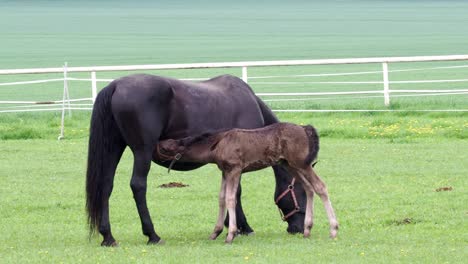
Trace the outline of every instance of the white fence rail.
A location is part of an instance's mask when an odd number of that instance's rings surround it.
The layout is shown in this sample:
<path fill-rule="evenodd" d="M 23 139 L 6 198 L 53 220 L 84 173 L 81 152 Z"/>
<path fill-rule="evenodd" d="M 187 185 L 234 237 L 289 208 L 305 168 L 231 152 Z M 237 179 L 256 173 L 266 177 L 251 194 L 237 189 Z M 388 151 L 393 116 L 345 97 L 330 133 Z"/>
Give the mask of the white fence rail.
<path fill-rule="evenodd" d="M 260 96 L 280 96 L 284 97 L 293 96 L 318 95 L 348 95 L 377 94 L 384 99 L 384 105 L 390 105 L 390 93 L 417 93 L 434 95 L 439 94 L 451 95 L 456 94 L 468 94 L 468 89 L 420 89 L 414 90 L 406 89 L 391 90 L 389 84 L 414 83 L 445 83 L 468 82 L 468 78 L 450 80 L 446 79 L 442 80 L 389 81 L 389 72 L 417 71 L 424 69 L 388 70 L 388 63 L 417 62 L 458 61 L 468 61 L 468 55 L 451 55 L 447 56 L 429 56 L 395 57 L 361 58 L 339 59 L 298 60 L 268 61 L 227 62 L 215 63 L 171 64 L 139 65 L 111 66 L 70 67 L 50 68 L 20 69 L 6 69 L 0 70 L 0 75 L 39 74 L 62 73 L 64 78 L 0 83 L 0 87 L 4 86 L 34 84 L 52 82 L 63 82 L 63 99 L 58 101 L 45 101 L 40 102 L 28 101 L 0 101 L 0 104 L 16 104 L 15 108 L 7 110 L 0 109 L 0 113 L 11 112 L 40 111 L 62 111 L 62 136 L 63 134 L 63 118 L 67 109 L 71 115 L 70 110 L 90 110 L 97 94 L 97 82 L 110 81 L 112 79 L 97 79 L 97 72 L 132 71 L 187 69 L 226 68 L 241 68 L 241 76 L 244 81 L 254 80 L 252 83 L 274 85 L 294 84 L 295 82 L 266 82 L 260 80 L 290 77 L 300 78 L 304 77 L 339 76 L 369 74 L 382 74 L 382 81 L 336 82 L 331 81 L 323 82 L 296 82 L 301 84 L 382 84 L 382 90 L 347 91 L 335 92 L 301 92 L 297 93 L 287 92 L 272 93 L 272 92 L 256 93 Z M 286 76 L 248 76 L 248 67 L 323 65 L 352 64 L 371 64 L 379 63 L 383 66 L 381 71 L 315 74 L 290 75 Z M 68 81 L 86 81 L 91 82 L 91 97 L 69 100 Z M 90 73 L 90 79 L 70 78 L 68 73 L 86 72 Z M 435 67 L 430 69 L 468 68 L 468 64 L 460 66 L 453 66 Z M 330 110 L 311 110 L 287 109 L 282 111 L 314 111 L 321 112 Z M 387 111 L 383 110 L 332 110 L 335 111 Z M 61 107 L 43 107 L 47 105 L 55 105 L 60 103 Z M 77 101 L 91 101 L 87 104 L 77 104 Z M 446 111 L 468 111 L 467 109 L 457 110 L 450 109 Z M 26 110 L 25 105 L 34 105 Z M 17 106 L 23 103 L 25 106 Z"/>
<path fill-rule="evenodd" d="M 247 82 L 248 78 L 247 67 L 279 66 L 321 65 L 346 64 L 361 64 L 382 63 L 383 85 L 383 89 L 381 93 L 384 95 L 384 101 L 385 105 L 389 105 L 390 101 L 390 93 L 393 91 L 389 89 L 390 82 L 388 76 L 389 71 L 388 68 L 388 63 L 413 62 L 457 61 L 468 61 L 468 55 L 449 55 L 447 56 L 424 56 L 402 57 L 355 58 L 347 59 L 328 59 L 306 60 L 263 61 L 232 62 L 210 63 L 176 64 L 135 65 L 115 66 L 68 67 L 56 68 L 15 69 L 10 69 L 0 70 L 0 75 L 28 74 L 59 73 L 65 74 L 75 72 L 88 72 L 92 75 L 90 79 L 91 83 L 93 102 L 97 93 L 97 83 L 96 72 L 127 71 L 159 70 L 178 69 L 192 69 L 215 68 L 233 68 L 238 67 L 242 68 L 242 79 Z M 17 84 L 40 83 L 50 81 L 60 81 L 64 79 L 52 79 L 50 80 L 42 80 L 25 82 L 9 83 L 0 83 L 0 86 Z M 422 82 L 435 82 L 466 81 L 466 78 L 461 80 L 441 80 L 419 81 Z M 65 82 L 68 80 L 87 80 L 81 79 L 68 78 Z M 454 92 L 450 90 L 443 90 L 442 92 Z M 335 75 L 347 75 L 345 74 L 332 74 Z M 453 66 L 456 67 L 467 67 L 465 66 Z M 448 67 L 439 67 L 443 69 Z M 348 73 L 352 75 L 357 73 Z M 349 84 L 350 82 L 341 82 Z M 281 95 L 287 95 L 286 92 Z M 365 83 L 363 82 L 354 82 L 357 83 Z M 363 92 L 355 92 L 358 94 Z M 467 92 L 468 90 L 462 90 Z"/>

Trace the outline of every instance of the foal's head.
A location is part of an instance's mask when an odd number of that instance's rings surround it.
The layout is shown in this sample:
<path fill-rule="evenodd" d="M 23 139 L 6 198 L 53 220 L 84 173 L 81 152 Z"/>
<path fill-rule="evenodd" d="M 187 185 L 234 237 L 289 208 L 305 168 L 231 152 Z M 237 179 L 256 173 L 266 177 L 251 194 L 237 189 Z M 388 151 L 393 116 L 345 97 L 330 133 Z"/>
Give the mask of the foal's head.
<path fill-rule="evenodd" d="M 170 139 L 164 140 L 159 142 L 158 146 L 159 150 L 159 154 L 166 155 L 170 157 L 175 157 L 178 153 L 187 159 L 196 159 L 196 157 L 203 153 L 206 153 L 213 150 L 213 144 L 216 144 L 215 139 L 215 135 L 211 133 L 206 133 L 198 136 L 188 137 L 180 139 Z"/>
<path fill-rule="evenodd" d="M 159 142 L 158 146 L 160 154 L 165 155 L 172 157 L 180 153 L 180 154 L 184 152 L 185 152 L 185 147 L 182 140 L 168 139 Z"/>

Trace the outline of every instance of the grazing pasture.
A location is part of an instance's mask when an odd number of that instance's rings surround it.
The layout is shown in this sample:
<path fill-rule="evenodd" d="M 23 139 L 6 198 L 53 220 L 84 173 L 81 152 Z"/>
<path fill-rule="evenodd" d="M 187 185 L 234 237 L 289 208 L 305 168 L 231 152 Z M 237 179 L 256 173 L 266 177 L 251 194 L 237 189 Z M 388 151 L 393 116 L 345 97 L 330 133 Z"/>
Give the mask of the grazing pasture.
<path fill-rule="evenodd" d="M 273 200 L 274 182 L 270 168 L 243 176 L 244 207 L 250 223 L 256 232 L 254 236 L 236 238 L 236 245 L 228 246 L 208 240 L 207 235 L 211 231 L 215 216 L 220 179 L 219 172 L 215 166 L 207 166 L 192 172 L 172 172 L 168 175 L 165 169 L 153 166 L 149 176 L 148 201 L 157 231 L 166 242 L 164 246 L 149 247 L 145 245 L 146 237 L 141 234 L 141 228 L 129 185 L 132 161 L 131 153 L 126 151 L 117 173 L 110 207 L 114 232 L 120 243 L 120 248 L 100 248 L 100 238 L 94 237 L 88 242 L 84 198 L 84 182 L 87 148 L 86 133 L 77 131 L 75 136 L 60 142 L 55 141 L 55 133 L 48 133 L 49 139 L 9 140 L 1 141 L 0 164 L 2 168 L 0 238 L 2 260 L 9 262 L 33 260 L 37 262 L 127 262 L 131 261 L 148 262 L 160 258 L 168 262 L 184 262 L 196 260 L 205 262 L 234 261 L 277 262 L 287 259 L 293 262 L 312 260 L 320 262 L 433 262 L 461 263 L 466 257 L 467 233 L 466 211 L 467 161 L 466 118 L 437 118 L 438 125 L 432 136 L 408 130 L 410 125 L 417 131 L 427 131 L 426 125 L 417 128 L 415 123 L 436 120 L 409 116 L 399 118 L 402 127 L 407 127 L 405 134 L 385 135 L 392 125 L 385 125 L 382 117 L 376 118 L 375 127 L 384 126 L 382 134 L 375 134 L 373 129 L 354 128 L 371 119 L 365 116 L 341 116 L 313 114 L 291 115 L 279 115 L 282 120 L 315 124 L 328 134 L 321 137 L 321 150 L 316 170 L 327 184 L 340 225 L 340 234 L 337 240 L 328 239 L 328 225 L 323 210 L 316 210 L 316 223 L 311 233 L 311 239 L 303 239 L 302 235 L 293 236 L 286 233 L 286 224 L 282 222 Z M 190 186 L 183 188 L 157 188 L 168 182 L 181 182 Z M 464 140 L 451 135 L 453 129 L 463 129 Z M 316 198 L 315 208 L 323 207 Z M 444 187 L 453 188 L 446 191 L 436 191 Z M 341 129 L 334 130 L 338 123 Z"/>
<path fill-rule="evenodd" d="M 165 169 L 153 165 L 148 180 L 148 203 L 157 231 L 166 242 L 163 246 L 146 246 L 129 184 L 132 165 L 131 151 L 126 151 L 118 168 L 110 208 L 114 232 L 120 244 L 119 248 L 100 248 L 100 237 L 88 238 L 85 209 L 85 176 L 90 112 L 73 112 L 73 116 L 66 119 L 65 140 L 57 142 L 61 113 L 0 114 L 0 262 L 5 263 L 137 263 L 234 262 L 275 263 L 279 262 L 348 263 L 461 263 L 468 258 L 467 188 L 468 184 L 468 114 L 464 113 L 416 113 L 412 112 L 372 113 L 278 113 L 281 121 L 315 125 L 321 137 L 321 149 L 315 169 L 327 185 L 340 226 L 339 237 L 335 240 L 328 239 L 328 225 L 323 210 L 316 210 L 315 223 L 310 239 L 288 234 L 273 200 L 274 184 L 271 170 L 267 169 L 243 176 L 243 207 L 256 235 L 236 238 L 236 244 L 229 246 L 208 240 L 215 217 L 220 179 L 218 168 L 210 165 L 195 171 L 166 173 Z M 329 58 L 468 54 L 467 1 L 329 1 L 325 4 L 317 1 L 248 1 L 197 1 L 197 5 L 178 1 L 141 2 L 139 6 L 127 0 L 113 1 L 112 6 L 105 1 L 44 1 L 0 1 L 1 68 L 58 67 L 65 61 L 74 66 Z M 274 108 L 336 109 L 385 108 L 381 98 L 268 102 Z M 467 94 L 439 97 L 393 98 L 390 109 L 468 109 Z M 0 100 L 60 100 L 63 86 L 59 83 L 0 88 Z M 252 76 L 304 74 L 381 70 L 380 65 L 359 65 L 348 68 L 325 66 L 251 69 Z M 466 79 L 466 68 L 452 70 L 390 73 L 390 80 L 444 79 L 449 74 L 451 78 Z M 240 75 L 240 69 L 193 71 L 163 71 L 150 73 L 182 78 L 207 77 L 227 73 Z M 250 80 L 255 91 L 302 91 L 310 88 L 300 85 L 271 85 L 257 80 Z M 390 70 L 447 66 L 464 66 L 465 62 L 418 65 L 390 65 Z M 89 83 L 71 83 L 71 97 L 90 96 Z M 418 85 L 415 88 L 467 88 L 466 83 Z M 17 81 L 25 76 L 0 76 L 0 82 Z M 188 185 L 183 188 L 158 188 L 172 182 Z M 314 85 L 311 90 L 342 89 L 336 86 Z M 105 73 L 98 78 L 115 78 L 128 73 Z M 381 75 L 371 75 L 366 81 L 380 81 Z M 25 78 L 58 78 L 62 77 L 33 75 Z M 320 199 L 316 199 L 315 208 L 321 208 Z M 364 80 L 355 76 L 345 81 Z M 375 85 L 368 89 L 381 89 L 381 85 Z M 330 80 L 322 77 L 313 81 Z M 397 88 L 408 88 L 402 83 Z"/>

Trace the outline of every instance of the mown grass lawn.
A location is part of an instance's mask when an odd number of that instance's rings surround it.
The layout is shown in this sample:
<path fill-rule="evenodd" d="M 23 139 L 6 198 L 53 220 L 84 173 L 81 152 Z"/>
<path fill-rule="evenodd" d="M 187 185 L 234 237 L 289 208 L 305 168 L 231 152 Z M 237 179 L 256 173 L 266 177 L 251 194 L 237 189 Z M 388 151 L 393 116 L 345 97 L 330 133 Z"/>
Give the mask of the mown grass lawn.
<path fill-rule="evenodd" d="M 341 226 L 337 241 L 328 239 L 328 225 L 322 204 L 316 199 L 316 223 L 310 239 L 287 234 L 273 201 L 274 180 L 270 169 L 243 175 L 243 203 L 249 222 L 256 231 L 254 236 L 238 237 L 231 246 L 224 245 L 222 236 L 216 242 L 207 239 L 213 227 L 216 216 L 220 174 L 215 166 L 207 166 L 192 172 L 172 172 L 168 175 L 164 169 L 153 166 L 149 178 L 148 201 L 157 232 L 167 243 L 162 246 L 147 246 L 129 187 L 132 159 L 130 151 L 125 153 L 116 175 L 114 191 L 111 200 L 111 220 L 114 233 L 121 246 L 117 248 L 100 248 L 100 237 L 94 237 L 89 241 L 87 236 L 84 191 L 87 139 L 79 134 L 58 143 L 55 138 L 26 140 L 1 140 L 0 162 L 2 183 L 1 190 L 0 246 L 2 262 L 9 263 L 27 262 L 60 263 L 117 263 L 162 261 L 169 263 L 200 262 L 277 262 L 296 263 L 301 261 L 326 262 L 379 262 L 462 263 L 467 256 L 468 231 L 466 202 L 468 143 L 466 139 L 448 136 L 444 133 L 427 136 L 415 134 L 386 137 L 382 135 L 373 136 L 368 130 L 369 138 L 345 136 L 341 138 L 329 134 L 322 137 L 317 170 L 327 184 Z M 183 182 L 190 187 L 163 189 L 157 186 L 169 182 Z M 283 119 L 294 122 L 309 122 L 308 114 L 296 117 L 285 115 Z M 317 118 L 310 123 L 326 124 L 335 119 Z M 454 118 L 462 127 L 466 119 Z M 436 191 L 443 187 L 451 187 L 446 191 Z"/>

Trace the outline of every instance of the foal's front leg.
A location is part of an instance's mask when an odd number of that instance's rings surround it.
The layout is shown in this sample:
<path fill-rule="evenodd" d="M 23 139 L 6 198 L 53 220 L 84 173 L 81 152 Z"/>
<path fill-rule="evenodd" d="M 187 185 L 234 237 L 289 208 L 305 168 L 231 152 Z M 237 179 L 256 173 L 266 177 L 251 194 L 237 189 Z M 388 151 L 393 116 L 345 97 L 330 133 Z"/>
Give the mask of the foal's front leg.
<path fill-rule="evenodd" d="M 224 217 L 225 219 L 226 203 L 226 199 L 225 201 L 226 193 L 226 181 L 224 173 L 223 173 L 221 182 L 221 186 L 219 194 L 219 211 L 217 221 L 213 232 L 210 236 L 210 240 L 215 240 L 222 232 L 224 227 L 223 222 Z"/>
<path fill-rule="evenodd" d="M 226 238 L 225 243 L 231 244 L 237 232 L 236 213 L 235 206 L 236 208 L 236 193 L 239 183 L 240 178 L 241 170 L 235 170 L 230 171 L 225 174 L 226 178 L 226 203 L 229 214 L 229 223 L 228 234 Z"/>

